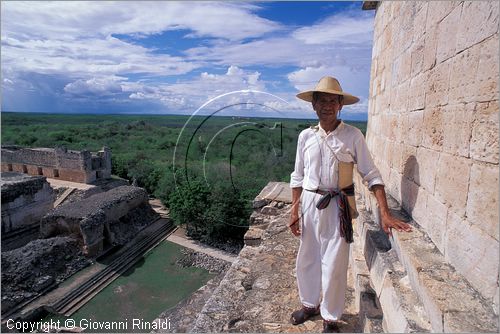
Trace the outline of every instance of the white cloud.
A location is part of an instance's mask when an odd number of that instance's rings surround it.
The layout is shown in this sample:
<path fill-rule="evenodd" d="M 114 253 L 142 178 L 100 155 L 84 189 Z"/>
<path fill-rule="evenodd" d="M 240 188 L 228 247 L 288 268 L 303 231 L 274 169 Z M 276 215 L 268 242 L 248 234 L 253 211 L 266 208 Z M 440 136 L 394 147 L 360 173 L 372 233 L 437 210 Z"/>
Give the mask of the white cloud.
<path fill-rule="evenodd" d="M 80 79 L 74 82 L 68 84 L 64 87 L 64 91 L 71 94 L 78 95 L 102 95 L 100 96 L 117 94 L 122 92 L 122 88 L 119 82 L 120 78 L 93 78 L 88 80 L 84 80 Z"/>
<path fill-rule="evenodd" d="M 371 13 L 367 12 L 357 12 L 355 17 L 352 13 L 343 13 L 334 15 L 313 26 L 300 28 L 293 33 L 293 37 L 309 45 L 314 44 L 324 45 L 330 43 L 335 43 L 358 44 L 370 42 L 372 38 L 373 30 L 373 17 Z"/>
<path fill-rule="evenodd" d="M 12 33 L 19 36 L 37 36 L 41 38 L 60 39 L 73 38 L 77 36 L 107 36 L 111 34 L 152 34 L 170 30 L 184 29 L 189 30 L 192 36 L 212 37 L 236 40 L 252 37 L 257 37 L 280 28 L 279 24 L 260 17 L 251 12 L 259 7 L 246 3 L 237 3 L 198 1 L 183 2 L 179 1 L 146 1 L 134 2 L 128 1 L 110 2 L 90 1 L 92 2 L 70 1 L 42 2 L 6 2 L 2 4 L 2 30 L 8 35 Z"/>
<path fill-rule="evenodd" d="M 235 91 L 250 90 L 265 91 L 266 87 L 265 83 L 259 79 L 261 73 L 253 71 L 246 71 L 236 66 L 229 66 L 226 74 L 216 74 L 205 72 L 202 73 L 196 78 L 171 84 L 155 84 L 151 87 L 146 84 L 135 86 L 135 90 L 130 94 L 130 98 L 137 99 L 147 99 L 160 101 L 165 105 L 171 107 L 182 108 L 190 111 L 194 111 L 209 100 L 226 93 Z M 211 106 L 211 108 L 216 108 L 228 103 L 241 103 L 245 94 L 241 94 L 237 99 L 231 102 L 227 99 L 219 101 Z"/>

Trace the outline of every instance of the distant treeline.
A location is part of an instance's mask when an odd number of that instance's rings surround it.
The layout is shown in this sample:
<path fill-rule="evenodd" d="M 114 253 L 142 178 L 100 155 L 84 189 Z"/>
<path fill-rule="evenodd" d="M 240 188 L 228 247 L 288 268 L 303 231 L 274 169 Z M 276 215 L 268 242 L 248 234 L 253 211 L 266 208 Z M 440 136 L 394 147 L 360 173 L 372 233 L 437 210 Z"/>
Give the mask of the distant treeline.
<path fill-rule="evenodd" d="M 318 124 L 316 120 L 247 118 L 243 119 L 229 117 L 128 115 L 74 115 L 19 113 L 2 113 L 1 137 L 3 145 L 13 144 L 29 147 L 49 147 L 64 146 L 70 149 L 96 151 L 107 145 L 112 151 L 112 174 L 134 181 L 153 195 L 159 198 L 169 207 L 176 222 L 186 224 L 190 234 L 209 243 L 225 245 L 231 240 L 238 246 L 246 230 L 248 217 L 251 210 L 251 201 L 270 180 L 288 182 L 294 163 L 297 137 L 300 131 L 312 125 Z M 366 122 L 346 122 L 360 128 L 365 134 Z"/>

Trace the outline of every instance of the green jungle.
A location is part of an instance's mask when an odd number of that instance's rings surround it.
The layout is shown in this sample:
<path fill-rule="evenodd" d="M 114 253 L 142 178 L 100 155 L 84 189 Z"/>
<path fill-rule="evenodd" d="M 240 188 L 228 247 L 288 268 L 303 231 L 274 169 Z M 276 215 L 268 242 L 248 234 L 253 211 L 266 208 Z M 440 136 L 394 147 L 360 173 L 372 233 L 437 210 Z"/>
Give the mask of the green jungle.
<path fill-rule="evenodd" d="M 231 251 L 238 251 L 242 244 L 242 238 L 247 229 L 252 200 L 269 181 L 289 182 L 290 174 L 293 170 L 297 138 L 300 131 L 312 125 L 318 124 L 316 120 L 279 119 L 263 118 L 159 115 L 114 115 L 15 113 L 2 112 L 1 129 L 2 146 L 13 145 L 28 147 L 54 147 L 63 146 L 71 150 L 88 150 L 94 152 L 106 146 L 112 150 L 112 174 L 145 188 L 150 195 L 162 200 L 177 225 L 185 225 L 188 235 L 209 244 Z M 366 132 L 366 122 L 352 122 L 347 122 Z"/>

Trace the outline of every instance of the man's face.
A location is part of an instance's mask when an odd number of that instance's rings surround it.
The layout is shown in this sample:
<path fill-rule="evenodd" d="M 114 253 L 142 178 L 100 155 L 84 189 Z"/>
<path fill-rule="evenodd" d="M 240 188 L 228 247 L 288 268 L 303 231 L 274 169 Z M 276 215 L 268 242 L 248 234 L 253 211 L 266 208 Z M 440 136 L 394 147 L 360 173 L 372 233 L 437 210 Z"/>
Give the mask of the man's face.
<path fill-rule="evenodd" d="M 317 97 L 313 103 L 313 107 L 317 114 L 320 121 L 336 121 L 338 112 L 342 109 L 342 104 L 340 101 L 340 97 L 339 95 L 324 93 L 317 93 Z"/>

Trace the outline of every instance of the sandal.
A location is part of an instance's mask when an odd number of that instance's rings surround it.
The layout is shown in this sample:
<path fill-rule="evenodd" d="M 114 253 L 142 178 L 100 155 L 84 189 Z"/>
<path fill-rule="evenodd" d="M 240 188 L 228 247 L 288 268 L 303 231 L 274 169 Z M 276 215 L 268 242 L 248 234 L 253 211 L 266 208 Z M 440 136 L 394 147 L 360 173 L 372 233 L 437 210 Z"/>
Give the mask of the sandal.
<path fill-rule="evenodd" d="M 339 327 L 336 321 L 330 321 L 324 320 L 323 323 L 323 329 L 322 333 L 339 333 Z"/>
<path fill-rule="evenodd" d="M 291 316 L 291 323 L 294 325 L 298 325 L 303 323 L 306 321 L 310 318 L 320 314 L 319 307 L 307 307 L 303 306 L 302 308 L 293 312 Z"/>

